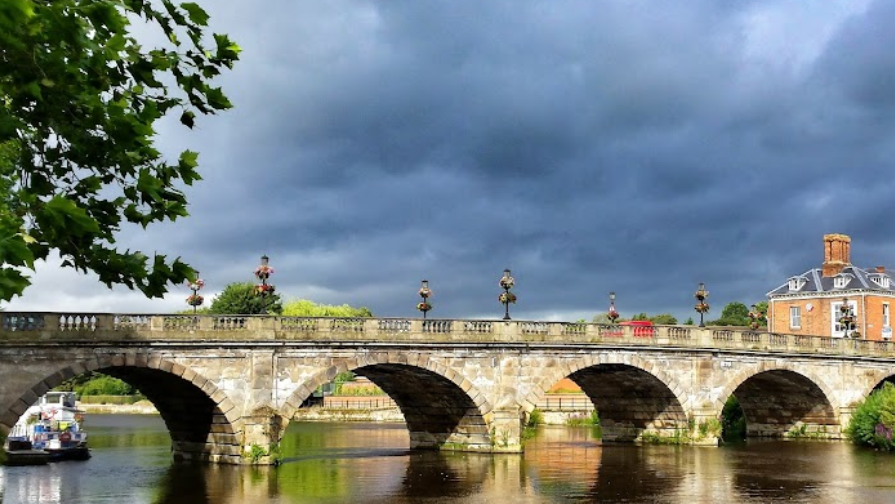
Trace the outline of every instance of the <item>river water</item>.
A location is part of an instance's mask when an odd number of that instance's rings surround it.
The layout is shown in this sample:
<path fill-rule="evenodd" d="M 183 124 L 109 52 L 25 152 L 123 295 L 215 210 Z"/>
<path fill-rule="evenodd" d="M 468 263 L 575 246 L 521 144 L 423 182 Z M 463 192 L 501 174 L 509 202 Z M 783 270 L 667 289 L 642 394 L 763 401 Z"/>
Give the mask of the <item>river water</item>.
<path fill-rule="evenodd" d="M 107 415 L 87 418 L 93 458 L 85 462 L 61 462 L 42 467 L 0 467 L 0 503 L 5 504 L 46 503 L 82 504 L 188 504 L 421 503 L 444 504 L 477 503 L 577 503 L 581 502 L 676 503 L 684 504 L 752 502 L 756 503 L 895 504 L 895 456 L 859 449 L 844 443 L 768 441 L 716 448 L 616 445 L 601 446 L 590 428 L 542 427 L 527 445 L 525 455 L 489 455 L 410 452 L 404 424 L 338 423 L 293 423 L 283 441 L 284 464 L 276 468 L 178 465 L 171 461 L 167 430 L 158 416 Z"/>

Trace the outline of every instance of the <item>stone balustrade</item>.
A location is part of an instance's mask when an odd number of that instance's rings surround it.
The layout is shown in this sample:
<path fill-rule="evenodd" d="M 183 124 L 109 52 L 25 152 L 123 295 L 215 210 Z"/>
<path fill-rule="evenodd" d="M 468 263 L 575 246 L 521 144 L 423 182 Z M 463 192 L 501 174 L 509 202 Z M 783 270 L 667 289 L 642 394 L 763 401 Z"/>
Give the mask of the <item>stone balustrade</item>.
<path fill-rule="evenodd" d="M 100 342 L 143 341 L 293 341 L 411 343 L 475 344 L 564 345 L 588 345 L 709 349 L 892 358 L 895 354 L 895 345 L 890 341 L 870 341 L 755 331 L 747 328 L 676 326 L 657 326 L 651 327 L 560 322 L 397 318 L 316 318 L 276 316 L 218 315 L 169 315 L 86 313 L 0 312 L 0 343 L 70 343 L 78 341 Z"/>

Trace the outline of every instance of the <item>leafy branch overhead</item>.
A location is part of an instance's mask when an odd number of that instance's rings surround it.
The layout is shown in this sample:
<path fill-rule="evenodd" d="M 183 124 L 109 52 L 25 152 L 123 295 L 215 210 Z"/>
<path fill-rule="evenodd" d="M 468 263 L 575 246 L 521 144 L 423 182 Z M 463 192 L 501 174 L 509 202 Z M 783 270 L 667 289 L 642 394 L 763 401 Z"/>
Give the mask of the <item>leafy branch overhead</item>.
<path fill-rule="evenodd" d="M 125 222 L 146 225 L 187 216 L 187 201 L 180 187 L 199 181 L 197 152 L 183 151 L 176 162 L 166 161 L 154 146 L 155 122 L 169 114 L 177 114 L 185 127 L 193 128 L 198 114 L 211 114 L 233 107 L 221 89 L 210 82 L 224 70 L 232 67 L 241 49 L 225 35 L 204 36 L 209 16 L 196 2 L 175 3 L 166 0 L 1 0 L 0 5 L 0 176 L 0 301 L 21 294 L 29 283 L 20 268 L 33 269 L 33 262 L 57 250 L 67 266 L 96 272 L 106 285 L 122 284 L 155 298 L 164 294 L 168 283 L 180 283 L 193 275 L 191 268 L 179 260 L 157 255 L 151 258 L 141 252 L 114 248 L 116 234 Z M 164 47 L 144 48 L 132 34 L 132 22 L 144 22 L 160 30 L 168 42 Z"/>

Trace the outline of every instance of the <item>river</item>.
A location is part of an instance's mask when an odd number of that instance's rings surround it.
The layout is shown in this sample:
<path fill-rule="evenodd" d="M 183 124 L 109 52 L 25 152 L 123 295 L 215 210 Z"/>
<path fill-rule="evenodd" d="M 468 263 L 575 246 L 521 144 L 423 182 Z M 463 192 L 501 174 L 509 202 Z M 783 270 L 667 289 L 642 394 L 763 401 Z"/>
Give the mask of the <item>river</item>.
<path fill-rule="evenodd" d="M 408 451 L 408 436 L 403 424 L 345 423 L 292 423 L 283 441 L 284 464 L 276 468 L 178 465 L 170 460 L 168 432 L 158 416 L 98 415 L 87 418 L 93 458 L 85 462 L 60 462 L 41 467 L 0 467 L 0 503 L 5 504 L 46 503 L 77 504 L 226 504 L 427 503 L 438 504 L 483 503 L 564 503 L 599 502 L 699 504 L 752 502 L 756 503 L 895 504 L 895 456 L 859 449 L 845 443 L 764 441 L 714 448 L 660 446 L 600 445 L 589 428 L 543 427 L 527 445 L 525 455 L 452 454 Z"/>

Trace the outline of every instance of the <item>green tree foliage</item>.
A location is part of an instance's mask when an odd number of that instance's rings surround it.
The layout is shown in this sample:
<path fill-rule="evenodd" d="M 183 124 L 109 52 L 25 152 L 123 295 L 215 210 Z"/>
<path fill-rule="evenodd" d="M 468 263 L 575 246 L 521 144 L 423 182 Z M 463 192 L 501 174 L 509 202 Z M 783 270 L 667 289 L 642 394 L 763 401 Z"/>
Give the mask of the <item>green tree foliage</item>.
<path fill-rule="evenodd" d="M 726 442 L 734 442 L 746 440 L 746 420 L 738 399 L 733 395 L 728 397 L 722 410 L 722 417 L 721 421 L 722 427 L 722 439 Z"/>
<path fill-rule="evenodd" d="M 131 385 L 119 379 L 97 372 L 91 372 L 82 374 L 65 381 L 58 387 L 54 390 L 74 391 L 80 395 L 132 395 L 138 393 Z"/>
<path fill-rule="evenodd" d="M 612 324 L 612 322 L 609 318 L 607 313 L 599 313 L 592 318 L 592 322 L 598 324 L 603 324 L 605 325 Z M 617 323 L 627 320 L 621 317 L 616 320 L 616 324 Z"/>
<path fill-rule="evenodd" d="M 197 153 L 185 150 L 173 164 L 165 160 L 154 146 L 155 123 L 168 114 L 179 114 L 181 123 L 192 129 L 197 113 L 212 114 L 232 107 L 220 88 L 209 83 L 237 60 L 239 48 L 225 35 L 204 36 L 209 16 L 198 4 L 187 2 L 176 4 L 170 0 L 1 0 L 0 5 L 0 146 L 12 143 L 14 174 L 5 190 L 16 205 L 0 217 L 0 301 L 21 294 L 30 283 L 20 269 L 33 269 L 35 260 L 46 258 L 53 249 L 59 252 L 65 266 L 96 273 L 105 285 L 122 284 L 156 298 L 166 293 L 168 283 L 181 283 L 195 274 L 186 264 L 157 254 L 151 259 L 139 251 L 119 251 L 114 247 L 116 234 L 125 222 L 143 226 L 188 215 L 182 187 L 198 180 Z M 132 22 L 160 29 L 168 41 L 164 47 L 144 48 L 133 35 Z"/>
<path fill-rule="evenodd" d="M 250 282 L 230 283 L 212 302 L 208 312 L 214 314 L 281 314 L 283 310 L 282 302 L 279 294 L 275 293 L 263 295 L 258 294 L 254 284 Z"/>
<path fill-rule="evenodd" d="M 868 446 L 877 449 L 889 451 L 895 449 L 895 442 L 893 442 L 893 430 L 895 430 L 895 386 L 890 382 L 885 382 L 883 387 L 871 393 L 855 410 L 845 432 L 846 436 L 856 444 Z"/>
<path fill-rule="evenodd" d="M 658 314 L 651 317 L 650 319 L 654 324 L 663 325 L 678 325 L 678 320 L 673 315 L 666 313 L 664 314 Z"/>
<path fill-rule="evenodd" d="M 684 322 L 684 323 L 682 324 L 691 326 L 695 325 L 695 323 L 692 317 L 688 317 Z"/>
<path fill-rule="evenodd" d="M 721 318 L 706 323 L 709 325 L 718 326 L 748 326 L 751 321 L 748 316 L 749 310 L 742 302 L 736 301 L 726 304 L 722 311 Z"/>
<path fill-rule="evenodd" d="M 662 325 L 675 325 L 678 323 L 677 318 L 670 314 L 659 314 L 651 316 L 646 313 L 642 313 L 635 314 L 631 320 L 640 321 L 650 321 L 655 324 Z"/>
<path fill-rule="evenodd" d="M 285 316 L 308 317 L 344 317 L 348 318 L 359 317 L 373 317 L 372 311 L 365 307 L 355 308 L 346 304 L 340 305 L 334 305 L 318 304 L 308 300 L 294 300 L 286 303 L 283 308 L 282 314 Z"/>

